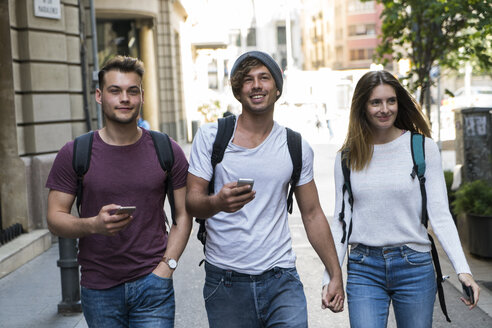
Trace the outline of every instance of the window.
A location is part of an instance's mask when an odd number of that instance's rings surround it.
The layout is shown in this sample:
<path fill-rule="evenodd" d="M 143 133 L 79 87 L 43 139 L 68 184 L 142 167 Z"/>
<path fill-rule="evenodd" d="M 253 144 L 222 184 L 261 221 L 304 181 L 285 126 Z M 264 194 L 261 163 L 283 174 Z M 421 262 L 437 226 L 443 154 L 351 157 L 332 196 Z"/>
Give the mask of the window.
<path fill-rule="evenodd" d="M 286 45 L 286 27 L 284 26 L 277 26 L 277 44 L 280 45 Z"/>
<path fill-rule="evenodd" d="M 240 30 L 231 30 L 229 34 L 229 38 L 230 44 L 239 47 L 241 47 L 241 39 Z"/>
<path fill-rule="evenodd" d="M 347 5 L 347 9 L 350 14 L 365 12 L 370 12 L 374 11 L 375 7 L 375 1 L 368 1 L 362 2 L 359 0 L 348 0 Z"/>
<path fill-rule="evenodd" d="M 366 59 L 365 55 L 366 53 L 365 49 L 359 49 L 357 50 L 358 56 L 358 58 L 359 60 Z"/>
<path fill-rule="evenodd" d="M 374 50 L 373 48 L 370 48 L 366 49 L 351 49 L 350 52 L 350 60 L 353 61 L 367 60 L 371 60 L 374 54 Z"/>
<path fill-rule="evenodd" d="M 98 54 L 98 58 L 100 65 L 104 64 L 107 60 L 115 55 L 123 55 L 135 57 L 139 57 L 140 53 L 139 46 L 139 31 L 136 27 L 136 22 L 133 20 L 110 20 L 98 19 L 96 24 L 97 28 Z"/>
<path fill-rule="evenodd" d="M 343 58 L 343 47 L 341 46 L 337 46 L 335 52 L 336 50 L 336 61 L 337 61 L 341 62 Z"/>
<path fill-rule="evenodd" d="M 218 77 L 217 66 L 217 62 L 214 58 L 208 65 L 208 87 L 211 89 L 218 89 Z"/>
<path fill-rule="evenodd" d="M 337 28 L 335 34 L 336 32 L 336 39 L 339 40 L 343 39 L 344 34 L 343 33 L 343 28 Z"/>
<path fill-rule="evenodd" d="M 348 28 L 348 32 L 349 36 L 358 36 L 375 35 L 376 31 L 375 24 L 357 24 L 355 25 L 350 25 Z"/>
<path fill-rule="evenodd" d="M 246 39 L 247 45 L 248 46 L 256 46 L 256 29 L 254 28 L 249 28 L 248 30 L 247 37 L 247 41 Z"/>

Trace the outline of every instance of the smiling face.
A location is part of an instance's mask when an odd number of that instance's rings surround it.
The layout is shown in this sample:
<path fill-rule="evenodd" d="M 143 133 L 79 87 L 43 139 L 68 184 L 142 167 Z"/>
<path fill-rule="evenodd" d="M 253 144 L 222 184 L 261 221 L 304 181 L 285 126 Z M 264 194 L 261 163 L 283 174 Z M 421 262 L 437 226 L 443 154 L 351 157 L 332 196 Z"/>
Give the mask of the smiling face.
<path fill-rule="evenodd" d="M 261 113 L 273 110 L 275 102 L 280 94 L 277 88 L 273 77 L 265 65 L 259 65 L 252 68 L 244 77 L 242 81 L 242 86 L 239 93 L 235 96 L 241 103 L 243 107 L 243 110 L 249 111 L 253 113 Z"/>
<path fill-rule="evenodd" d="M 376 133 L 381 132 L 388 131 L 392 129 L 398 113 L 398 103 L 396 93 L 393 87 L 387 84 L 380 84 L 373 89 L 367 102 L 366 109 L 366 113 L 368 121 L 371 126 Z"/>
<path fill-rule="evenodd" d="M 143 91 L 141 86 L 142 82 L 140 76 L 134 72 L 122 72 L 115 70 L 111 70 L 106 73 L 104 77 L 104 83 L 101 88 L 96 90 L 96 101 L 101 104 L 103 113 L 107 122 L 126 124 L 135 123 L 140 112 L 143 102 Z"/>

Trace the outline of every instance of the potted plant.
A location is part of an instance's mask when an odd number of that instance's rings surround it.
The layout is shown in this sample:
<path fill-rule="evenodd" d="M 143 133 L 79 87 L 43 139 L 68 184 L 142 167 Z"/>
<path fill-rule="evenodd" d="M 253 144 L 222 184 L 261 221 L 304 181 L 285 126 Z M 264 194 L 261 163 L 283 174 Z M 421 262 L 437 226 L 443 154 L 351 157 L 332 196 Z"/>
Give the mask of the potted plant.
<path fill-rule="evenodd" d="M 454 214 L 462 214 L 466 216 L 468 227 L 468 239 L 469 251 L 473 254 L 484 257 L 492 258 L 492 184 L 483 180 L 477 180 L 463 184 L 455 193 L 455 199 L 452 203 Z"/>

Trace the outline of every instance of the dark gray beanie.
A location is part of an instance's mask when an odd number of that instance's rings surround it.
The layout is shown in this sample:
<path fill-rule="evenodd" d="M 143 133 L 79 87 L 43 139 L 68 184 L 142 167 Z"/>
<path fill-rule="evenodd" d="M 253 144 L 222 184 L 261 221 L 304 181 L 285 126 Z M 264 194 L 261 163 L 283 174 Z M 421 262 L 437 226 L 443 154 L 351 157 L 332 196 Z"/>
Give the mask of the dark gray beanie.
<path fill-rule="evenodd" d="M 262 62 L 268 69 L 272 75 L 275 81 L 276 86 L 280 93 L 279 98 L 282 93 L 283 83 L 283 79 L 282 72 L 280 68 L 273 58 L 268 54 L 264 52 L 258 51 L 250 51 L 241 55 L 235 62 L 231 70 L 231 78 L 237 69 L 244 60 L 248 58 L 255 58 Z"/>

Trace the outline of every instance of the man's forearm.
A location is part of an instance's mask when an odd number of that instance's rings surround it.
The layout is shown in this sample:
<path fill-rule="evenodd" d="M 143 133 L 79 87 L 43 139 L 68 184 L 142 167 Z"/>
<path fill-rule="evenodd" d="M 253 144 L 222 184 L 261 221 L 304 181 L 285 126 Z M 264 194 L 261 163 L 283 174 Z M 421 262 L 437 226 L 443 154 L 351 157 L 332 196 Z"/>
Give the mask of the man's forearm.
<path fill-rule="evenodd" d="M 329 225 L 324 215 L 320 215 L 318 214 L 316 218 L 312 220 L 306 220 L 305 227 L 308 239 L 322 261 L 332 279 L 341 278 L 342 274 L 338 259 L 333 239 Z"/>
<path fill-rule="evenodd" d="M 58 212 L 56 213 L 50 213 L 48 216 L 48 228 L 54 235 L 65 238 L 70 238 L 75 239 L 80 238 L 93 233 L 93 218 L 78 218 L 72 215 L 67 213 Z"/>
<path fill-rule="evenodd" d="M 75 199 L 74 195 L 55 190 L 50 190 L 48 197 L 47 222 L 49 230 L 55 235 L 66 238 L 79 238 L 94 233 L 95 228 L 94 225 L 95 222 L 94 217 L 90 218 L 80 218 L 76 217 L 71 214 L 71 209 Z"/>
<path fill-rule="evenodd" d="M 186 200 L 186 208 L 190 215 L 198 218 L 205 219 L 211 217 L 216 214 L 220 211 L 215 204 L 214 197 L 217 197 L 214 195 L 204 195 L 198 192 L 191 192 L 193 191 L 187 193 Z"/>
<path fill-rule="evenodd" d="M 177 217 L 177 225 L 172 224 L 170 229 L 168 241 L 165 256 L 173 258 L 178 260 L 182 254 L 188 242 L 192 227 L 192 218 L 189 214 L 184 214 Z"/>

